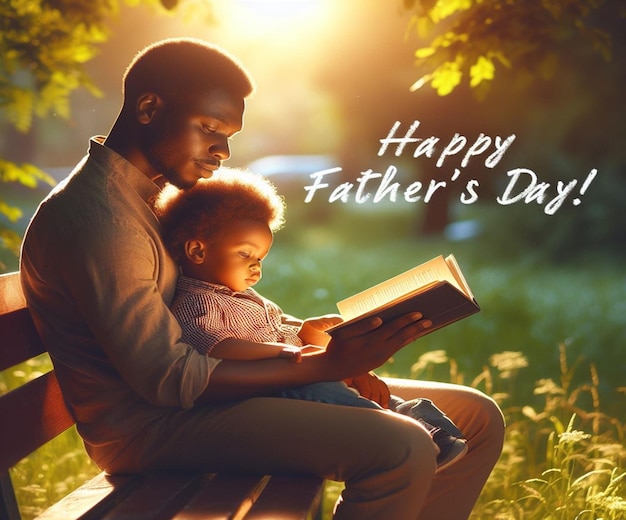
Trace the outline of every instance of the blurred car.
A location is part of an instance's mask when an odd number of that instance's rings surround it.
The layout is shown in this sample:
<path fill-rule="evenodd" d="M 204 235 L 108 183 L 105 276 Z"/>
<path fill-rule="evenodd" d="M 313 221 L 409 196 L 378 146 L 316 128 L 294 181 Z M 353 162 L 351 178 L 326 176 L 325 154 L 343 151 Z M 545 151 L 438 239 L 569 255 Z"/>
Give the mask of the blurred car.
<path fill-rule="evenodd" d="M 304 187 L 312 184 L 311 174 L 319 171 L 337 167 L 338 163 L 337 159 L 330 155 L 270 155 L 255 160 L 246 165 L 247 169 L 267 177 L 288 200 L 298 196 L 303 201 L 306 195 Z"/>

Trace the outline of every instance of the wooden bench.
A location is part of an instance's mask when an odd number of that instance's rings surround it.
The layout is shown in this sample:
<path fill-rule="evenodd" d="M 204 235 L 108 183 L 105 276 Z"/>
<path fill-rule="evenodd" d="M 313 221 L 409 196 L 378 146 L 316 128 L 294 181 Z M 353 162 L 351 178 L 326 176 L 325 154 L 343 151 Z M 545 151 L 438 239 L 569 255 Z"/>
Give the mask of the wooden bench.
<path fill-rule="evenodd" d="M 219 474 L 153 474 L 122 476 L 109 476 L 101 473 L 56 503 L 38 518 L 49 520 L 67 520 L 71 518 L 91 519 L 209 519 L 213 520 L 222 519 L 296 519 L 319 518 L 323 480 L 315 477 L 225 475 Z M 74 421 L 64 403 L 54 372 L 50 371 L 0 397 L 0 520 L 21 518 L 9 472 L 19 461 L 73 425 Z M 26 307 L 19 280 L 19 272 L 0 275 L 0 371 L 6 370 L 45 352 Z"/>

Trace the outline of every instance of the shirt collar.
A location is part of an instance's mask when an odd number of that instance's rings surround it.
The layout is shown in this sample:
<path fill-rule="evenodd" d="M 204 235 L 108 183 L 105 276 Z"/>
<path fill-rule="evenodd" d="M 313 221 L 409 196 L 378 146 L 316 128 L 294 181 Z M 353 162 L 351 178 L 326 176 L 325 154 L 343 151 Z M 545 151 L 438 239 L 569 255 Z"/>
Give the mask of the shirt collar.
<path fill-rule="evenodd" d="M 152 207 L 154 201 L 160 192 L 160 188 L 142 172 L 116 152 L 109 148 L 104 143 L 106 136 L 93 136 L 89 142 L 89 155 L 99 163 L 103 165 L 107 171 L 113 172 L 113 176 L 122 176 L 125 182 L 129 184 L 146 203 Z"/>
<path fill-rule="evenodd" d="M 224 294 L 232 296 L 243 295 L 251 297 L 256 297 L 256 293 L 251 287 L 243 291 L 239 292 L 231 290 L 229 287 L 219 284 L 208 282 L 202 280 L 181 275 L 178 281 L 178 289 L 190 292 L 202 292 L 211 291 L 211 292 Z"/>

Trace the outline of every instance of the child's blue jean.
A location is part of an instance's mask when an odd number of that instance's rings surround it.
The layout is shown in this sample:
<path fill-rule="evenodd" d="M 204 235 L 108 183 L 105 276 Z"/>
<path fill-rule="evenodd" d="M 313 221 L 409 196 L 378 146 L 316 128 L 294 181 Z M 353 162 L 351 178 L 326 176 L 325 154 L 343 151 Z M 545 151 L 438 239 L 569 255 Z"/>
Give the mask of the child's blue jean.
<path fill-rule="evenodd" d="M 331 404 L 367 408 L 382 410 L 382 406 L 377 403 L 362 396 L 354 389 L 349 387 L 343 382 L 321 382 L 301 386 L 279 392 L 279 397 L 312 401 Z M 406 401 L 392 395 L 388 404 L 389 409 L 417 420 L 421 420 L 433 426 L 439 427 L 455 437 L 464 438 L 463 434 L 447 416 L 429 400 L 420 398 Z"/>

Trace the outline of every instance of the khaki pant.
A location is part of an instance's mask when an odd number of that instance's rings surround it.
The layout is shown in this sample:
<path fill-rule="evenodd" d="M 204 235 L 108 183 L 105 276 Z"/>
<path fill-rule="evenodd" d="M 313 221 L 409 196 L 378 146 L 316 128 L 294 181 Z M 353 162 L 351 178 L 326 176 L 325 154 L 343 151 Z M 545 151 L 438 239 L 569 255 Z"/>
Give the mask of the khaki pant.
<path fill-rule="evenodd" d="M 347 483 L 335 513 L 335 519 L 365 520 L 370 519 L 393 520 L 415 519 L 458 520 L 467 518 L 501 451 L 504 433 L 504 422 L 500 410 L 490 398 L 471 388 L 439 383 L 393 379 L 386 379 L 392 393 L 407 400 L 422 397 L 430 399 L 450 417 L 465 434 L 469 448 L 467 456 L 435 476 L 436 447 L 427 432 L 414 421 L 396 413 L 280 398 L 254 398 L 234 404 L 207 407 L 203 406 L 168 414 L 127 447 L 106 470 L 120 472 L 175 468 L 191 468 L 209 472 L 220 471 L 250 472 L 260 474 L 283 473 L 307 473 Z"/>

